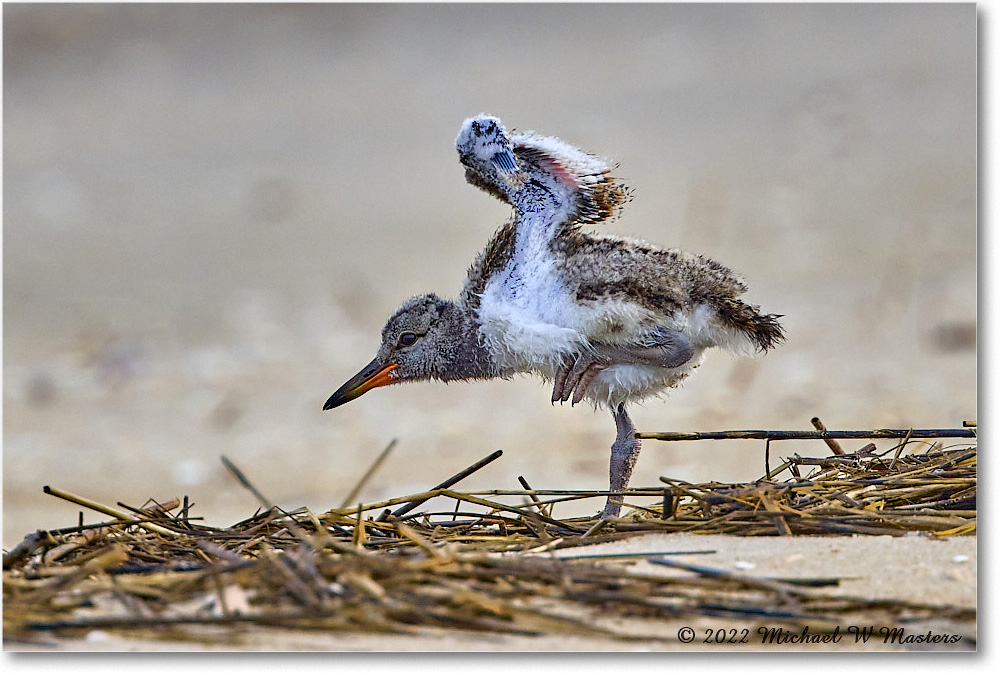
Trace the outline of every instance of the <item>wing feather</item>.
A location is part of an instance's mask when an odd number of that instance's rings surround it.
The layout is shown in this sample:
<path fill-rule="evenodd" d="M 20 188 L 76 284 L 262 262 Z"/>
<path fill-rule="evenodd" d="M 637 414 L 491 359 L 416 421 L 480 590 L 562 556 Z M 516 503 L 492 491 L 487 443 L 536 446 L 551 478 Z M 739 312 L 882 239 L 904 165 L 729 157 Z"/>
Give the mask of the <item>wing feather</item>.
<path fill-rule="evenodd" d="M 461 163 L 466 167 L 466 178 L 469 183 L 512 205 L 521 227 L 544 226 L 549 237 L 554 237 L 566 229 L 586 224 L 594 224 L 613 218 L 630 197 L 629 189 L 610 174 L 613 168 L 607 161 L 586 153 L 558 138 L 541 136 L 531 132 L 516 134 L 509 133 L 498 118 L 480 114 L 465 121 L 455 142 Z"/>

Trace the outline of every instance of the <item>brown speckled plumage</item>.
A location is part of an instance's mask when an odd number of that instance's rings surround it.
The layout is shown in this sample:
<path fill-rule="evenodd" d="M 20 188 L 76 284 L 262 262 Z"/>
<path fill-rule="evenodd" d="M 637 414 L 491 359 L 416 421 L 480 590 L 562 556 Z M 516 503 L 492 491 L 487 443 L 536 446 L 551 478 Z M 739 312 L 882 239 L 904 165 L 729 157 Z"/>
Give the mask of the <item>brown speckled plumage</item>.
<path fill-rule="evenodd" d="M 625 404 L 658 394 L 684 380 L 701 363 L 705 351 L 718 346 L 737 352 L 769 349 L 784 339 L 777 315 L 765 314 L 740 299 L 748 287 L 734 271 L 706 257 L 626 238 L 585 232 L 582 228 L 612 219 L 632 196 L 630 190 L 611 175 L 611 165 L 556 138 L 527 134 L 508 134 L 498 118 L 482 115 L 466 120 L 455 143 L 468 182 L 512 206 L 514 216 L 498 229 L 471 266 L 458 300 L 444 300 L 432 294 L 414 297 L 399 308 L 385 325 L 377 357 L 328 399 L 325 409 L 337 407 L 375 387 L 408 380 L 456 380 L 507 377 L 516 373 L 534 373 L 553 381 L 551 401 L 589 401 L 610 407 L 618 429 L 609 469 L 611 493 L 625 489 L 640 449 Z M 620 512 L 620 497 L 609 496 L 602 515 L 613 516 Z"/>
<path fill-rule="evenodd" d="M 676 249 L 662 249 L 641 241 L 606 235 L 591 235 L 576 229 L 567 229 L 550 242 L 560 270 L 579 303 L 603 302 L 610 297 L 638 303 L 655 312 L 665 314 L 692 310 L 699 304 L 706 303 L 715 309 L 722 320 L 748 336 L 760 351 L 765 351 L 779 343 L 784 337 L 776 315 L 761 315 L 757 308 L 738 299 L 748 288 L 735 272 L 711 259 Z"/>
<path fill-rule="evenodd" d="M 500 272 L 508 263 L 514 251 L 516 232 L 516 221 L 512 218 L 499 228 L 494 234 L 483 251 L 479 254 L 470 268 L 460 298 L 464 305 L 472 310 L 478 308 L 480 297 L 488 280 L 494 275 Z"/>

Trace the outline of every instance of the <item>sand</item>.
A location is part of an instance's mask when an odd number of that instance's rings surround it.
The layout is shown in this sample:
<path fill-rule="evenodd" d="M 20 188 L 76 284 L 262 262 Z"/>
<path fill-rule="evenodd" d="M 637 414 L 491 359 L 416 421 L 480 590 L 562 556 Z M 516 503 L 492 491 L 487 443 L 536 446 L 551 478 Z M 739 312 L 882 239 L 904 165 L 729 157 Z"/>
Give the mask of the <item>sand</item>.
<path fill-rule="evenodd" d="M 3 543 L 8 549 L 32 530 L 75 524 L 78 511 L 41 493 L 45 484 L 112 504 L 189 495 L 211 524 L 228 525 L 251 514 L 257 504 L 226 472 L 217 458 L 229 456 L 278 504 L 321 511 L 338 505 L 367 466 L 393 437 L 400 445 L 358 499 L 368 501 L 421 491 L 499 447 L 505 457 L 462 484 L 464 490 L 516 487 L 520 475 L 537 488 L 603 488 L 614 427 L 607 413 L 549 405 L 547 389 L 536 380 L 385 388 L 326 414 L 321 403 L 374 355 L 382 322 L 405 297 L 425 291 L 455 295 L 471 259 L 507 214 L 505 207 L 465 184 L 451 144 L 465 116 L 493 112 L 513 127 L 554 134 L 617 162 L 636 198 L 608 230 L 709 255 L 746 275 L 751 301 L 784 316 L 788 342 L 761 360 L 714 353 L 684 387 L 633 410 L 639 430 L 804 429 L 816 414 L 831 428 L 952 427 L 977 416 L 976 316 L 976 11 L 974 5 L 796 6 L 105 6 L 4 5 L 4 178 Z M 894 592 L 909 593 L 916 579 L 945 584 L 964 602 L 975 594 L 975 539 L 940 542 L 906 538 L 846 541 L 834 575 L 849 563 L 883 572 Z M 632 482 L 654 486 L 662 475 L 696 482 L 753 480 L 764 472 L 761 443 L 647 443 Z M 765 539 L 712 545 L 759 561 L 830 558 L 812 541 Z M 969 564 L 931 563 L 923 557 L 953 547 L 973 556 Z M 508 645 L 525 643 L 444 636 L 423 645 Z M 772 454 L 820 454 L 815 445 L 791 442 L 772 446 Z M 377 648 L 376 638 L 361 636 L 350 648 Z"/>
<path fill-rule="evenodd" d="M 975 537 L 936 538 L 919 536 L 893 537 L 760 537 L 746 538 L 718 535 L 646 535 L 621 542 L 566 549 L 558 555 L 623 553 L 676 554 L 670 557 L 689 564 L 708 566 L 760 577 L 797 578 L 841 578 L 842 582 L 830 594 L 976 608 L 977 550 Z M 757 630 L 770 627 L 766 620 L 757 622 L 702 618 L 659 621 L 652 631 L 649 623 L 635 622 L 635 636 L 659 637 L 632 641 L 560 635 L 533 637 L 469 633 L 439 629 L 420 630 L 414 635 L 387 635 L 330 633 L 259 628 L 219 631 L 199 626 L 200 641 L 124 639 L 108 631 L 96 630 L 81 639 L 60 639 L 38 645 L 7 645 L 7 649 L 49 649 L 91 651 L 231 650 L 454 651 L 696 651 L 765 650 L 788 652 L 802 649 L 829 651 L 887 651 L 924 650 L 925 646 L 887 643 L 874 624 L 874 635 L 868 642 L 855 640 L 848 624 L 843 625 L 844 638 L 835 644 L 768 644 Z M 972 623 L 939 621 L 920 621 L 906 626 L 908 634 L 958 635 L 976 640 L 976 627 Z M 746 642 L 723 644 L 707 642 L 709 631 L 736 631 L 739 638 L 747 630 Z M 638 574 L 669 574 L 675 571 L 641 561 L 629 565 Z M 685 645 L 675 637 L 684 626 L 696 629 L 696 641 Z M 937 651 L 972 648 L 967 641 L 954 647 L 938 646 Z M 709 551 L 713 553 L 682 554 L 686 551 Z"/>

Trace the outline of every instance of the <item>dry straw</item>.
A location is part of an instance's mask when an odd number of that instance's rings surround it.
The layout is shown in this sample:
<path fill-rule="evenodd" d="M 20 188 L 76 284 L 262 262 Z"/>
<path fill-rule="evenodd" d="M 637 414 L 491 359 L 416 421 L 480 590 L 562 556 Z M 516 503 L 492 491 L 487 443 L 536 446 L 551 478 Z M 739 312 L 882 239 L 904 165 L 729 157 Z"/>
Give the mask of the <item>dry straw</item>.
<path fill-rule="evenodd" d="M 207 527 L 191 516 L 188 499 L 118 509 L 47 487 L 46 493 L 111 517 L 101 522 L 33 533 L 4 555 L 4 633 L 6 641 L 38 641 L 53 633 L 72 636 L 95 628 L 168 639 L 223 641 L 235 639 L 227 626 L 251 624 L 260 627 L 404 633 L 440 628 L 532 635 L 560 633 L 633 639 L 675 639 L 676 627 L 697 617 L 824 631 L 846 623 L 896 625 L 902 621 L 929 620 L 974 625 L 974 609 L 852 597 L 835 590 L 841 579 L 766 579 L 684 563 L 699 550 L 637 555 L 577 554 L 567 549 L 654 533 L 686 532 L 755 536 L 855 534 L 952 536 L 976 533 L 976 445 L 966 442 L 950 447 L 926 438 L 975 437 L 975 429 L 830 432 L 816 419 L 813 432 L 714 432 L 710 434 L 640 434 L 645 438 L 692 440 L 699 438 L 761 438 L 768 444 L 785 437 L 822 439 L 834 455 L 812 458 L 793 455 L 753 484 L 694 484 L 663 477 L 661 485 L 622 492 L 629 513 L 622 519 L 556 516 L 585 499 L 597 510 L 608 492 L 532 489 L 522 476 L 518 490 L 459 491 L 454 485 L 500 456 L 498 451 L 425 492 L 366 504 L 351 503 L 392 449 L 387 448 L 339 508 L 317 515 L 303 508 L 287 512 L 272 504 L 241 470 L 225 459 L 226 466 L 263 505 L 257 514 L 228 528 Z M 890 438 L 899 441 L 880 451 L 872 444 L 848 453 L 831 439 Z M 658 566 L 638 572 L 634 563 L 642 558 Z"/>

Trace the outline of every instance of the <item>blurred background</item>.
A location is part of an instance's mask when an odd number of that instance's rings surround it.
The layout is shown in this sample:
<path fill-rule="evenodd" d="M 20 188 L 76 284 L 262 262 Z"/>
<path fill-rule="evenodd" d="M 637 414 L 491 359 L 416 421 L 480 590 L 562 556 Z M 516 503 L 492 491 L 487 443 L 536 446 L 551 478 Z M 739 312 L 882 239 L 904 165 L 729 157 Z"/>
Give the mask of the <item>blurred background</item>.
<path fill-rule="evenodd" d="M 331 412 L 320 410 L 327 397 L 376 353 L 381 325 L 400 302 L 421 291 L 454 297 L 474 256 L 508 215 L 508 207 L 466 184 L 452 144 L 464 117 L 488 111 L 515 129 L 551 134 L 618 163 L 636 198 L 607 230 L 705 254 L 745 274 L 751 302 L 784 316 L 788 342 L 762 359 L 738 359 L 716 352 L 683 387 L 632 411 L 639 430 L 806 429 L 815 414 L 831 428 L 952 427 L 976 416 L 976 66 L 976 5 L 289 5 L 7 5 L 3 7 L 4 109 L 3 294 L 3 544 L 7 549 L 33 529 L 74 525 L 78 508 L 41 493 L 46 484 L 111 505 L 188 495 L 209 523 L 225 526 L 252 514 L 258 503 L 229 476 L 218 459 L 225 454 L 282 507 L 335 508 L 391 438 L 400 443 L 359 499 L 368 501 L 422 491 L 498 448 L 506 455 L 459 485 L 466 489 L 515 488 L 520 474 L 535 488 L 604 489 L 614 424 L 605 412 L 549 405 L 549 388 L 534 379 L 446 385 L 431 383 L 384 388 Z M 631 485 L 658 485 L 660 476 L 696 481 L 754 480 L 763 473 L 762 443 L 647 443 Z M 774 455 L 826 453 L 819 443 L 772 445 Z"/>

